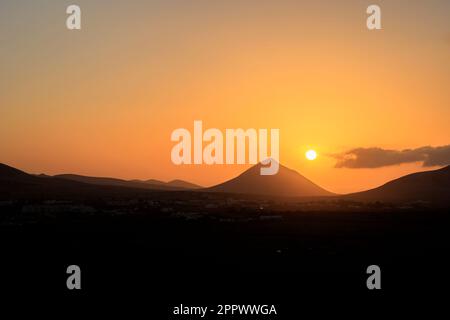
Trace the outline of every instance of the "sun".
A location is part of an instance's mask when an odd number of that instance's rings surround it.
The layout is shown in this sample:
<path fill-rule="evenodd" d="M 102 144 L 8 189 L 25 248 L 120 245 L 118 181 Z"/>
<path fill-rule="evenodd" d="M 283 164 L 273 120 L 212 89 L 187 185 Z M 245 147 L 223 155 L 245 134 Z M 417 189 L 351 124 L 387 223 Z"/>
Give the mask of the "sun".
<path fill-rule="evenodd" d="M 308 150 L 305 154 L 307 159 L 313 161 L 311 160 L 315 160 L 317 156 L 317 155 L 316 151 L 312 150 Z"/>

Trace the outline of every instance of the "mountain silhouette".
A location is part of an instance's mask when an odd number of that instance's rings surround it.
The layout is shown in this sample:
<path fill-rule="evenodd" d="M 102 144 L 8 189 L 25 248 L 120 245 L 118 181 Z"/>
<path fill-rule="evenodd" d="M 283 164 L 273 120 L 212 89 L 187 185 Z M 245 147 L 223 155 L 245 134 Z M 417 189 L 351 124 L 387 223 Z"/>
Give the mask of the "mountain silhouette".
<path fill-rule="evenodd" d="M 342 197 L 361 201 L 380 201 L 393 202 L 424 201 L 436 204 L 441 204 L 450 205 L 450 165 L 437 170 L 415 173 L 407 175 L 391 181 L 379 187 L 369 190 L 346 195 Z"/>
<path fill-rule="evenodd" d="M 93 177 L 85 176 L 74 174 L 60 174 L 53 176 L 56 178 L 74 181 L 102 186 L 110 186 L 132 188 L 148 189 L 169 190 L 174 190 L 178 188 L 169 186 L 162 184 L 153 184 L 147 183 L 143 181 L 137 180 L 124 180 L 115 178 L 101 177 Z"/>
<path fill-rule="evenodd" d="M 86 184 L 52 177 L 45 175 L 32 175 L 4 164 L 0 164 L 0 199 L 13 199 L 20 198 L 27 199 L 45 196 L 50 197 L 64 195 L 72 195 L 82 193 L 96 192 L 97 190 Z"/>
<path fill-rule="evenodd" d="M 170 187 L 178 189 L 199 189 L 203 187 L 183 180 L 177 179 L 166 182 L 154 179 L 144 180 L 145 183 L 158 186 L 163 186 Z M 135 181 L 142 181 L 140 180 L 132 180 Z"/>
<path fill-rule="evenodd" d="M 278 173 L 274 175 L 261 175 L 260 171 L 262 164 L 255 165 L 238 176 L 228 181 L 203 190 L 213 192 L 217 192 L 241 194 L 268 195 L 273 196 L 296 197 L 333 196 L 334 194 L 322 188 L 295 171 L 280 164 Z"/>
<path fill-rule="evenodd" d="M 0 163 L 0 181 L 20 181 L 20 180 L 24 181 L 28 181 L 33 180 L 34 177 L 33 177 L 22 171 L 4 164 Z"/>
<path fill-rule="evenodd" d="M 180 179 L 177 179 L 167 182 L 167 185 L 174 187 L 188 189 L 198 189 L 203 188 L 200 186 Z"/>
<path fill-rule="evenodd" d="M 80 175 L 70 174 L 62 174 L 56 175 L 54 177 L 62 179 L 80 182 L 97 185 L 110 186 L 116 186 L 134 188 L 150 189 L 163 190 L 175 190 L 196 189 L 200 187 L 198 186 L 181 180 L 177 183 L 168 182 L 168 183 L 153 179 L 145 181 L 137 180 L 124 180 L 115 178 L 105 177 L 93 177 Z"/>
<path fill-rule="evenodd" d="M 69 199 L 89 196 L 90 197 L 96 197 L 106 195 L 128 196 L 131 194 L 140 194 L 144 192 L 156 192 L 188 190 L 182 186 L 191 186 L 190 183 L 180 180 L 175 183 L 170 182 L 159 185 L 153 184 L 143 181 L 129 181 L 112 178 L 99 178 L 68 174 L 52 176 L 44 174 L 35 175 L 27 173 L 7 165 L 0 163 L 0 199 L 25 199 L 47 197 L 56 198 L 64 197 Z"/>
<path fill-rule="evenodd" d="M 53 176 L 45 175 L 32 175 L 7 165 L 0 163 L 0 199 L 63 196 L 69 198 L 82 196 L 97 197 L 103 195 L 127 195 L 148 192 L 156 192 L 188 190 L 223 193 L 292 197 L 324 197 L 336 195 L 323 189 L 295 171 L 281 165 L 276 175 L 260 175 L 261 164 L 257 164 L 233 179 L 209 188 L 203 188 L 182 180 L 175 180 L 168 182 L 164 182 L 156 180 L 124 180 L 113 178 L 106 178 L 90 177 L 70 174 Z M 406 202 L 427 202 L 437 206 L 450 206 L 450 165 L 437 170 L 413 173 L 391 181 L 379 187 L 370 190 L 339 196 L 338 198 L 359 201 Z"/>

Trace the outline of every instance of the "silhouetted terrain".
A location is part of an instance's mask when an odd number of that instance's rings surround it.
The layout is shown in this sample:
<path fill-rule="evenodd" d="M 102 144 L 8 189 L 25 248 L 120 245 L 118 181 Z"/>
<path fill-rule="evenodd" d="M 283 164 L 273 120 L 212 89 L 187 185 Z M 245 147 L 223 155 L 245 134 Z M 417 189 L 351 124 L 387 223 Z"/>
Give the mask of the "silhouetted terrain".
<path fill-rule="evenodd" d="M 104 178 L 88 177 L 76 175 L 65 175 L 51 176 L 42 174 L 38 175 L 32 175 L 4 164 L 0 164 L 0 200 L 15 200 L 19 199 L 26 200 L 40 199 L 44 198 L 49 199 L 54 199 L 77 200 L 87 198 L 99 198 L 107 195 L 121 197 L 130 197 L 148 194 L 154 192 L 174 192 L 182 190 L 196 189 L 195 185 L 181 180 L 176 180 L 158 185 L 141 181 L 129 181 L 112 178 Z"/>
<path fill-rule="evenodd" d="M 118 186 L 132 188 L 137 188 L 159 190 L 174 190 L 197 189 L 202 187 L 182 180 L 174 180 L 169 182 L 165 182 L 152 179 L 147 181 L 135 180 L 124 180 L 115 178 L 103 177 L 93 177 L 71 174 L 62 174 L 60 175 L 56 175 L 53 177 L 69 180 L 92 184 L 99 185 L 114 186 Z"/>
<path fill-rule="evenodd" d="M 252 167 L 237 177 L 228 181 L 205 190 L 215 192 L 246 194 L 254 194 L 275 196 L 294 197 L 329 196 L 334 194 L 325 190 L 304 177 L 297 172 L 279 164 L 279 172 L 275 175 L 260 175 L 261 163 Z"/>
<path fill-rule="evenodd" d="M 113 178 L 90 177 L 71 174 L 52 176 L 44 175 L 31 175 L 7 165 L 0 164 L 0 199 L 33 198 L 45 195 L 57 199 L 61 197 L 68 199 L 90 196 L 94 198 L 101 195 L 130 196 L 144 196 L 149 193 L 156 192 L 162 196 L 161 192 L 176 192 L 176 191 L 225 194 L 246 197 L 258 197 L 262 199 L 278 199 L 284 202 L 302 202 L 315 200 L 325 203 L 339 199 L 352 201 L 371 203 L 375 202 L 414 205 L 421 205 L 427 207 L 450 207 L 450 166 L 436 170 L 411 174 L 389 182 L 375 189 L 346 195 L 335 195 L 321 188 L 295 171 L 280 165 L 279 174 L 271 176 L 260 176 L 260 164 L 254 166 L 235 178 L 213 187 L 203 189 L 195 184 L 180 180 L 174 180 L 166 183 L 155 180 L 142 181 L 138 180 L 124 180 Z"/>
<path fill-rule="evenodd" d="M 168 185 L 174 187 L 186 189 L 192 189 L 190 190 L 199 189 L 203 187 L 187 181 L 186 181 L 178 179 L 174 179 L 176 180 L 172 180 L 166 183 Z"/>
<path fill-rule="evenodd" d="M 450 201 L 450 166 L 436 170 L 424 172 L 420 172 L 407 175 L 389 182 L 377 188 L 367 191 L 350 194 L 345 196 L 346 199 L 353 199 L 359 201 L 378 201 L 401 202 L 419 202 L 421 201 L 436 205 L 449 207 Z"/>

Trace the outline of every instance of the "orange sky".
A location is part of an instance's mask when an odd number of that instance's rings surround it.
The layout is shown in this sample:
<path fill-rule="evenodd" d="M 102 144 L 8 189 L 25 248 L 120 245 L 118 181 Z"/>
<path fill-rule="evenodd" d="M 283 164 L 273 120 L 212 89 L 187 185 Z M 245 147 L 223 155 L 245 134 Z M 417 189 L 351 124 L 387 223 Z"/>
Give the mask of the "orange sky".
<path fill-rule="evenodd" d="M 358 147 L 376 147 L 398 149 L 445 145 L 449 143 L 450 94 L 448 88 L 450 78 L 449 1 L 381 1 L 383 31 L 368 31 L 365 26 L 367 1 L 346 1 L 345 5 L 327 1 L 304 2 L 294 1 L 227 1 L 220 4 L 209 1 L 157 1 L 147 4 L 136 1 L 111 1 L 109 5 L 78 0 L 83 16 L 82 31 L 68 31 L 65 27 L 65 7 L 70 4 L 50 2 L 0 5 L 0 58 L 3 62 L 0 80 L 0 161 L 32 173 L 75 173 L 87 175 L 166 180 L 180 178 L 204 185 L 219 183 L 236 175 L 248 167 L 241 165 L 206 166 L 174 166 L 170 158 L 172 130 L 182 127 L 192 130 L 194 120 L 202 120 L 205 128 L 280 128 L 280 161 L 332 192 L 349 192 L 370 188 L 407 173 L 425 169 L 418 163 L 372 169 L 334 169 L 335 160 L 327 155 Z M 316 161 L 307 161 L 303 155 L 308 148 L 316 149 L 319 155 Z"/>

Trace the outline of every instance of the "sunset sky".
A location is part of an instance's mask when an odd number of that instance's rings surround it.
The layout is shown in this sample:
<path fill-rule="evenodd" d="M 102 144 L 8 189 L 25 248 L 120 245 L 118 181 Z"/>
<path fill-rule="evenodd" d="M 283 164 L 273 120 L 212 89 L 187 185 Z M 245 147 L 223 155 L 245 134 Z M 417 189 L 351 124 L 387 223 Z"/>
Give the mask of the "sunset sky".
<path fill-rule="evenodd" d="M 28 172 L 53 174 L 66 173 L 134 179 L 183 179 L 207 186 L 232 178 L 246 169 L 249 165 L 177 166 L 171 163 L 170 152 L 175 143 L 170 141 L 171 132 L 179 127 L 193 131 L 193 120 L 202 120 L 205 128 L 280 128 L 280 162 L 333 192 L 343 193 L 367 189 L 411 172 L 434 169 L 415 162 L 372 168 L 336 168 L 336 155 L 357 148 L 379 148 L 391 150 L 415 149 L 427 146 L 439 147 L 450 144 L 449 120 L 450 116 L 450 0 L 342 1 L 207 1 L 169 0 L 147 1 L 126 0 L 118 1 L 1 1 L 0 6 L 0 161 Z M 66 6 L 77 3 L 82 9 L 82 31 L 66 30 Z M 375 2 L 382 10 L 382 30 L 369 31 L 366 27 L 366 7 Z M 318 158 L 311 162 L 304 157 L 308 149 L 317 150 Z"/>

